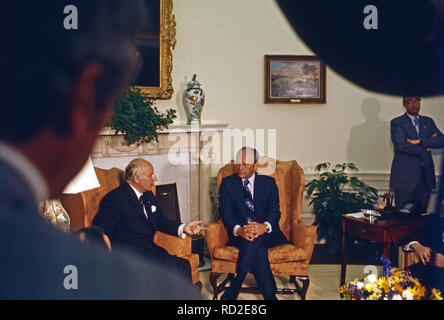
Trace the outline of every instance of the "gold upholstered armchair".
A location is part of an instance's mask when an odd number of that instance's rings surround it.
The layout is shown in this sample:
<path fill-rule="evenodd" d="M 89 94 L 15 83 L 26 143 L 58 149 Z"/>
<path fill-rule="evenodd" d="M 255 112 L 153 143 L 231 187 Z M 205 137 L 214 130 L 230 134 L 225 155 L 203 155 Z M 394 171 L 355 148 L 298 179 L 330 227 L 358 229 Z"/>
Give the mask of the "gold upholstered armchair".
<path fill-rule="evenodd" d="M 116 168 L 107 170 L 99 168 L 94 168 L 100 184 L 99 188 L 94 189 L 82 192 L 78 194 L 64 194 L 61 199 L 64 207 L 70 216 L 71 224 L 71 232 L 74 232 L 84 227 L 90 226 L 94 218 L 98 211 L 100 202 L 106 194 L 120 185 L 123 181 L 123 170 Z M 191 266 L 192 284 L 199 283 L 199 272 L 196 270 L 199 263 L 199 258 L 198 254 L 193 254 L 191 250 L 191 238 L 187 237 L 184 239 L 157 231 L 153 241 L 159 246 L 165 249 L 168 253 L 185 259 L 189 261 Z M 155 187 L 153 187 L 153 193 L 155 193 Z"/>
<path fill-rule="evenodd" d="M 301 299 L 305 299 L 309 283 L 308 269 L 314 246 L 316 234 L 316 227 L 302 224 L 301 212 L 304 189 L 304 174 L 302 169 L 295 160 L 289 161 L 281 161 L 264 157 L 260 159 L 257 172 L 275 178 L 278 187 L 281 216 L 279 226 L 286 237 L 290 240 L 292 244 L 286 244 L 271 248 L 268 253 L 272 271 L 274 275 L 289 275 L 289 282 L 294 284 L 294 288 L 279 288 L 277 293 L 290 294 L 299 293 Z M 224 290 L 227 282 L 233 279 L 236 269 L 238 251 L 237 247 L 227 246 L 228 235 L 222 221 L 218 221 L 207 225 L 206 240 L 211 260 L 210 282 L 214 293 L 213 299 L 217 299 L 219 294 Z M 219 170 L 217 178 L 218 188 L 223 178 L 235 172 L 235 166 L 233 161 Z M 223 274 L 228 274 L 227 278 L 218 285 L 217 280 Z M 256 288 L 242 288 L 241 291 L 254 292 Z M 298 282 L 302 282 L 302 287 Z"/>

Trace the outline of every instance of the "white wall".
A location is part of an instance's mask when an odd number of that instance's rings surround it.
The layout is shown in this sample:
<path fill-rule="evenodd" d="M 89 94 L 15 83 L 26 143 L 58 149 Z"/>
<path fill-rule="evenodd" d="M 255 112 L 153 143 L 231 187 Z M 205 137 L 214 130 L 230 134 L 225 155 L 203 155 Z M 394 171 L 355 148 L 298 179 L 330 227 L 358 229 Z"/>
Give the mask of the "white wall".
<path fill-rule="evenodd" d="M 173 84 L 175 92 L 171 100 L 157 102 L 159 109 L 174 108 L 178 110 L 179 121 L 187 121 L 181 99 L 187 83 L 195 72 L 206 94 L 205 108 L 202 115 L 202 121 L 218 121 L 228 123 L 229 128 L 277 129 L 277 158 L 283 160 L 296 159 L 307 173 L 313 172 L 313 166 L 320 162 L 329 161 L 333 163 L 351 161 L 356 163 L 361 172 L 369 174 L 389 174 L 393 151 L 390 139 L 389 121 L 404 112 L 400 98 L 372 93 L 349 83 L 327 67 L 327 104 L 298 105 L 264 104 L 264 54 L 284 54 L 297 55 L 312 54 L 294 32 L 273 0 L 175 0 L 173 10 L 177 23 L 177 44 L 173 54 Z M 428 98 L 422 100 L 422 113 L 433 117 L 440 128 L 444 131 L 444 98 Z M 219 166 L 215 166 L 213 176 L 217 173 Z"/>
<path fill-rule="evenodd" d="M 173 12 L 177 22 L 177 44 L 173 54 L 173 84 L 175 92 L 171 100 L 157 102 L 160 109 L 173 108 L 178 110 L 179 121 L 187 120 L 182 103 L 182 93 L 195 72 L 206 94 L 205 108 L 202 115 L 202 121 L 219 121 L 228 123 L 230 128 L 277 129 L 277 157 L 283 160 L 296 159 L 306 171 L 311 172 L 314 165 L 322 161 L 339 162 L 354 161 L 362 172 L 389 173 L 393 153 L 389 133 L 389 120 L 403 113 L 401 98 L 371 93 L 352 84 L 327 68 L 327 103 L 311 105 L 264 104 L 264 54 L 312 54 L 294 32 L 273 0 L 175 0 Z M 440 128 L 444 129 L 444 107 L 442 98 L 422 99 L 422 113 L 433 117 Z"/>

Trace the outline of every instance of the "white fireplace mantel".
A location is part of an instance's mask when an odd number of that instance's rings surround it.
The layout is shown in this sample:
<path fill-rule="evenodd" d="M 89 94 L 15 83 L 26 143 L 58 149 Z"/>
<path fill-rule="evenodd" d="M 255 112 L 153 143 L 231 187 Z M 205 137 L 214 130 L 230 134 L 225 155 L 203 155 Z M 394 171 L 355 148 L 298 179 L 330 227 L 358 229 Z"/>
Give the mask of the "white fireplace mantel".
<path fill-rule="evenodd" d="M 181 123 L 176 123 L 158 133 L 158 142 L 154 141 L 149 143 L 127 145 L 124 134 L 115 134 L 115 130 L 105 127 L 100 133 L 91 154 L 94 165 L 104 169 L 109 169 L 113 167 L 124 169 L 131 160 L 137 157 L 144 158 L 153 164 L 158 180 L 157 184 L 177 183 L 177 185 L 182 222 L 201 219 L 205 222 L 212 221 L 211 203 L 209 194 L 211 175 L 211 167 L 200 162 L 199 151 L 202 146 L 202 133 L 221 132 L 226 128 L 227 124 L 215 122 L 205 122 L 198 126 Z M 172 149 L 174 154 L 181 159 L 180 163 L 173 163 L 169 157 Z"/>

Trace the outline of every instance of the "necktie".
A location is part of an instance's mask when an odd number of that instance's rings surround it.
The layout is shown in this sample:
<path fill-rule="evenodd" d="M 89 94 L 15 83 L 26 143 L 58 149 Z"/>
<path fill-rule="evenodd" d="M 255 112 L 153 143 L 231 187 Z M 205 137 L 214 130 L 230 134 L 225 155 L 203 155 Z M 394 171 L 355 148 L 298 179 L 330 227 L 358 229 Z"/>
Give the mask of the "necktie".
<path fill-rule="evenodd" d="M 249 180 L 245 179 L 243 183 L 244 192 L 245 200 L 245 204 L 248 210 L 249 214 L 247 218 L 248 223 L 249 222 L 253 222 L 254 220 L 254 212 L 255 210 L 251 192 L 250 191 L 249 187 L 248 189 Z"/>
<path fill-rule="evenodd" d="M 414 123 L 416 131 L 418 135 L 419 138 L 419 122 L 417 118 L 414 118 Z"/>
<path fill-rule="evenodd" d="M 145 206 L 144 207 L 143 196 L 142 194 L 139 198 L 139 201 L 142 207 L 142 210 L 147 220 L 148 220 L 148 217 Z"/>

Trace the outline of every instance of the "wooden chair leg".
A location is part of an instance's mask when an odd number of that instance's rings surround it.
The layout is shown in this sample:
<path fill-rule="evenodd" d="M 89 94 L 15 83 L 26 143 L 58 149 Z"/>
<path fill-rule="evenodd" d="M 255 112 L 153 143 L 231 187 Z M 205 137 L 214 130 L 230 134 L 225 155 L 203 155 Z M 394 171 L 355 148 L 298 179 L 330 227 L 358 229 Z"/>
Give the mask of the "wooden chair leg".
<path fill-rule="evenodd" d="M 305 300 L 306 298 L 306 293 L 307 293 L 310 282 L 310 280 L 308 276 L 290 276 L 290 282 L 293 283 L 294 283 L 301 298 L 301 300 Z M 302 288 L 299 284 L 296 280 L 296 279 L 300 280 L 302 283 Z"/>
<path fill-rule="evenodd" d="M 306 299 L 306 296 L 310 282 L 310 280 L 308 276 L 306 277 L 301 277 L 300 279 L 303 285 L 302 288 L 301 295 L 301 299 L 304 300 Z"/>
<path fill-rule="evenodd" d="M 209 278 L 209 280 L 213 290 L 213 300 L 217 300 L 219 293 L 220 293 L 219 288 L 217 285 L 217 279 L 222 275 L 219 273 L 215 273 L 211 272 Z"/>

